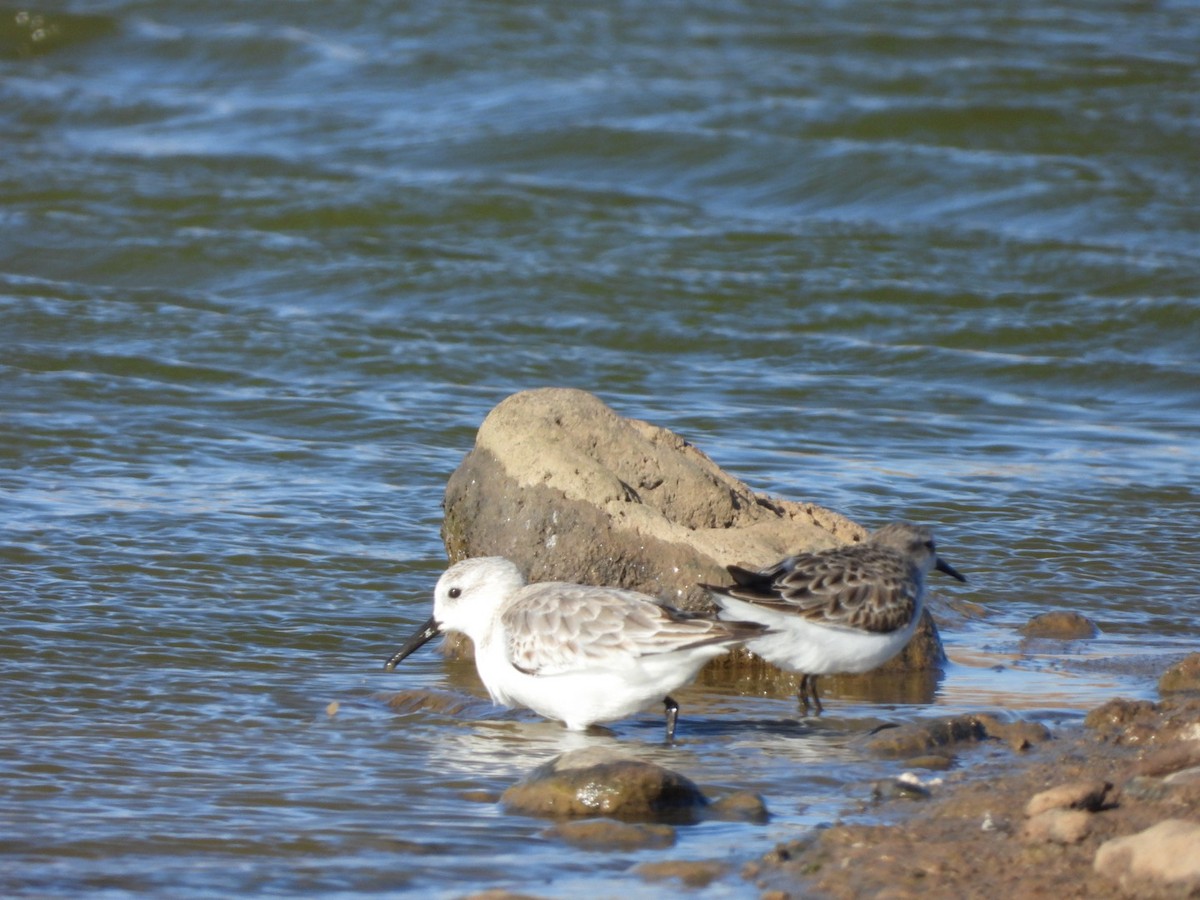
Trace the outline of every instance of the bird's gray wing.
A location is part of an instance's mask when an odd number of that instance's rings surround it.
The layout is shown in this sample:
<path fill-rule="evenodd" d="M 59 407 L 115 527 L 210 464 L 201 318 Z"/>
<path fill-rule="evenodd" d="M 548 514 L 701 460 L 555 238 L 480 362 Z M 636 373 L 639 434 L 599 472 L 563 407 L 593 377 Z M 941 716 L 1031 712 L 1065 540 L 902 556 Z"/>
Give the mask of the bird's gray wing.
<path fill-rule="evenodd" d="M 534 583 L 521 589 L 500 616 L 506 635 L 510 660 L 514 666 L 530 674 L 556 674 L 598 667 L 619 666 L 637 658 L 706 644 L 744 640 L 762 629 L 754 624 L 718 621 L 708 617 L 682 612 L 661 604 L 646 595 L 628 590 L 559 583 Z"/>

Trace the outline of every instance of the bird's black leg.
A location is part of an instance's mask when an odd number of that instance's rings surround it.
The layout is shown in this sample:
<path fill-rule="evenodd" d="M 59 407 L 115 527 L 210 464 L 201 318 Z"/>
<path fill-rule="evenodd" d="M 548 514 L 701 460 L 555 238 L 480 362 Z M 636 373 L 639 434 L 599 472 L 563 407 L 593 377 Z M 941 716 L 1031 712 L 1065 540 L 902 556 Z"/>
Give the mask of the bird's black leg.
<path fill-rule="evenodd" d="M 666 716 L 666 742 L 670 743 L 674 742 L 679 707 L 676 701 L 672 697 L 668 696 L 664 700 L 664 704 Z"/>
<path fill-rule="evenodd" d="M 806 674 L 802 676 L 798 696 L 804 708 L 805 715 L 809 713 L 810 703 L 818 717 L 823 711 L 823 706 L 818 695 L 816 687 L 817 675 Z"/>

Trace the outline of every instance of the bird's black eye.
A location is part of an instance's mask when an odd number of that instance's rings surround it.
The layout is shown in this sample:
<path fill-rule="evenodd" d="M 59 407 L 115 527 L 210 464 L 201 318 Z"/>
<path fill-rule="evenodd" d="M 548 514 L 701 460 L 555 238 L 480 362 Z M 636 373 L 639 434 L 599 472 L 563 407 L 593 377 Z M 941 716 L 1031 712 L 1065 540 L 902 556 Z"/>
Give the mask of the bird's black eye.
<path fill-rule="evenodd" d="M 460 597 L 462 592 L 461 588 L 457 587 L 451 587 L 448 592 L 448 596 L 452 599 Z"/>
<path fill-rule="evenodd" d="M 924 545 L 928 550 L 933 551 L 935 550 L 935 542 L 931 539 L 924 542 Z"/>

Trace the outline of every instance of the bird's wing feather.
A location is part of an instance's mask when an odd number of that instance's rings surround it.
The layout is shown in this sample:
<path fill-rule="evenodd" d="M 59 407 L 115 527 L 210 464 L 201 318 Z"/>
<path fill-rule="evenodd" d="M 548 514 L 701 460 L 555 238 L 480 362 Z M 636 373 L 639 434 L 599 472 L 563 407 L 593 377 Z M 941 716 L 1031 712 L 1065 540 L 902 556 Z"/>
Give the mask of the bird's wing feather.
<path fill-rule="evenodd" d="M 720 593 L 772 610 L 802 616 L 818 624 L 877 632 L 889 632 L 905 626 L 913 616 L 921 589 L 920 572 L 902 556 L 883 550 L 866 551 L 860 547 L 839 549 L 816 554 L 797 554 L 758 572 L 735 566 L 728 567 L 736 584 L 715 589 Z"/>
<path fill-rule="evenodd" d="M 762 627 L 749 623 L 725 622 L 672 609 L 636 592 L 612 588 L 601 589 L 562 583 L 539 583 L 525 586 L 501 614 L 501 624 L 506 633 L 509 657 L 513 665 L 530 674 L 554 674 L 592 668 L 624 665 L 632 659 L 714 643 L 731 643 L 760 632 Z"/>

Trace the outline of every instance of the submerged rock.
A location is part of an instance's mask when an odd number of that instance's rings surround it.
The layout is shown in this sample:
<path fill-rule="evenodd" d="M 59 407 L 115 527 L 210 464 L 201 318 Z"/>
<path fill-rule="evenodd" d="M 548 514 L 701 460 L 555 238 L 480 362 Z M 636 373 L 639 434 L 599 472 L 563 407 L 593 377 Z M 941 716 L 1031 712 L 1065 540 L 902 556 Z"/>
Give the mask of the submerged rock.
<path fill-rule="evenodd" d="M 1088 618 L 1076 612 L 1070 611 L 1054 611 L 1033 616 L 1019 631 L 1025 637 L 1065 641 L 1095 638 L 1099 633 L 1098 627 Z"/>
<path fill-rule="evenodd" d="M 699 584 L 726 582 L 728 563 L 765 566 L 798 551 L 824 549 L 863 539 L 868 531 L 842 515 L 813 504 L 780 499 L 754 492 L 677 434 L 642 421 L 622 418 L 591 393 L 573 389 L 549 388 L 514 393 L 494 408 L 479 427 L 475 445 L 449 479 L 444 500 L 443 539 L 451 562 L 471 556 L 501 555 L 514 561 L 530 581 L 563 580 L 636 589 L 688 610 L 712 610 L 715 604 Z M 908 648 L 888 664 L 892 671 L 940 668 L 945 660 L 935 625 L 927 612 Z M 725 665 L 780 673 L 742 652 Z"/>
<path fill-rule="evenodd" d="M 962 746 L 988 740 L 1003 741 L 1015 750 L 1022 750 L 1051 738 L 1048 729 L 1037 723 L 1020 721 L 1006 722 L 988 714 L 965 714 L 957 716 L 925 721 L 915 721 L 880 731 L 867 743 L 870 752 L 889 757 L 912 757 L 923 762 L 931 755 L 952 754 Z"/>
<path fill-rule="evenodd" d="M 769 813 L 763 798 L 758 794 L 748 791 L 737 791 L 719 798 L 712 802 L 707 809 L 706 818 L 728 821 L 737 821 L 758 824 L 763 824 L 769 820 Z"/>
<path fill-rule="evenodd" d="M 912 722 L 881 731 L 870 740 L 867 747 L 871 752 L 887 757 L 921 757 L 935 751 L 943 752 L 965 743 L 975 743 L 986 739 L 988 735 L 984 725 L 976 715 L 961 715 L 930 721 Z"/>
<path fill-rule="evenodd" d="M 1161 676 L 1158 683 L 1158 689 L 1161 694 L 1184 692 L 1200 692 L 1200 653 L 1193 653 L 1178 663 L 1168 668 Z"/>
<path fill-rule="evenodd" d="M 420 711 L 425 711 L 452 716 L 459 716 L 469 709 L 477 707 L 483 709 L 489 705 L 475 698 L 447 691 L 428 689 L 406 689 L 389 694 L 384 697 L 386 703 L 393 710 L 400 713 L 410 713 Z"/>
<path fill-rule="evenodd" d="M 1012 750 L 1024 751 L 1051 739 L 1051 734 L 1048 728 L 1040 723 L 1022 719 L 1004 720 L 990 714 L 983 713 L 975 716 L 984 728 L 988 738 L 1007 743 Z"/>
<path fill-rule="evenodd" d="M 713 860 L 695 861 L 679 860 L 642 863 L 633 870 L 646 881 L 662 881 L 676 878 L 685 886 L 691 888 L 702 888 L 729 872 L 729 866 L 725 863 Z"/>
<path fill-rule="evenodd" d="M 546 832 L 547 836 L 556 838 L 583 849 L 597 851 L 627 851 L 641 849 L 661 849 L 673 846 L 676 838 L 675 828 L 665 824 L 647 824 L 619 822 L 607 819 L 589 819 L 559 823 Z"/>
<path fill-rule="evenodd" d="M 119 19 L 109 16 L 72 14 L 28 9 L 13 9 L 6 6 L 0 13 L 0 59 L 15 59 L 61 51 L 106 37 L 117 30 Z"/>
<path fill-rule="evenodd" d="M 708 802 L 696 785 L 684 776 L 656 764 L 628 758 L 607 750 L 590 748 L 566 753 L 537 768 L 522 781 L 503 792 L 502 803 L 511 812 L 528 815 L 561 818 L 600 816 L 636 822 L 687 823 L 697 821 Z"/>

